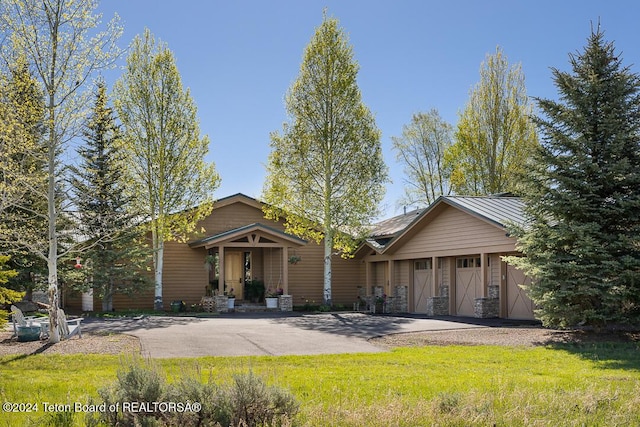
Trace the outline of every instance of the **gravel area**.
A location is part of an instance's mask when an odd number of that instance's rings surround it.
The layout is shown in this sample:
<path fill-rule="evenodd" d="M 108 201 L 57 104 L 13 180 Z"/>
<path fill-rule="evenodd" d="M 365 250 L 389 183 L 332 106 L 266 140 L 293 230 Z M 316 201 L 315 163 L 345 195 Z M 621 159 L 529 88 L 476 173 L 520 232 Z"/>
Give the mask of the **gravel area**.
<path fill-rule="evenodd" d="M 140 343 L 138 338 L 130 335 L 122 334 L 99 334 L 83 331 L 82 338 L 75 336 L 67 340 L 54 344 L 50 344 L 46 341 L 18 342 L 16 337 L 12 337 L 12 332 L 0 332 L 0 356 L 20 354 L 102 354 L 128 354 L 140 352 Z"/>
<path fill-rule="evenodd" d="M 640 342 L 640 333 L 634 332 L 615 332 L 598 334 L 586 331 L 568 331 L 552 330 L 539 327 L 489 327 L 480 328 L 394 334 L 371 339 L 370 343 L 387 348 L 432 345 L 487 345 L 520 346 L 530 347 L 564 343 L 624 342 Z"/>

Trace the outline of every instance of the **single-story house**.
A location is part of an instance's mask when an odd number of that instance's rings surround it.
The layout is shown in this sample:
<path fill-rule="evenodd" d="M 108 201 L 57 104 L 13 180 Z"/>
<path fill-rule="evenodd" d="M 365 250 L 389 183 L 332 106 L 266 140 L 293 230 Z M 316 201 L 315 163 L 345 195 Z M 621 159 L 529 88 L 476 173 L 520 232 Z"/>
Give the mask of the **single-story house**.
<path fill-rule="evenodd" d="M 442 196 L 425 209 L 408 212 L 377 224 L 370 236 L 358 250 L 355 257 L 365 262 L 365 289 L 401 298 L 406 295 L 408 312 L 432 315 L 450 315 L 472 317 L 497 317 L 519 319 L 534 319 L 533 304 L 519 285 L 530 283 L 530 279 L 517 269 L 503 260 L 503 256 L 518 255 L 515 238 L 508 234 L 507 225 L 512 222 L 520 224 L 524 223 L 523 204 L 520 198 L 509 196 L 486 196 L 478 197 Z"/>
<path fill-rule="evenodd" d="M 335 255 L 332 261 L 332 282 L 333 302 L 351 307 L 355 302 L 375 295 L 388 297 L 396 311 L 444 315 L 533 319 L 533 305 L 518 285 L 528 280 L 522 273 L 502 260 L 500 256 L 517 254 L 515 239 L 507 234 L 506 225 L 508 221 L 522 222 L 522 202 L 517 197 L 470 197 L 444 196 L 425 209 L 408 212 L 376 224 L 368 239 L 359 247 L 353 258 L 345 259 Z M 241 193 L 215 201 L 213 212 L 197 226 L 204 231 L 186 243 L 170 242 L 165 243 L 163 282 L 163 300 L 166 309 L 174 299 L 197 305 L 213 289 L 221 293 L 233 289 L 238 300 L 244 299 L 245 283 L 250 280 L 261 280 L 267 289 L 281 289 L 293 298 L 293 306 L 322 303 L 323 275 L 323 245 L 287 233 L 282 222 L 265 219 L 262 210 L 263 203 Z M 133 298 L 116 294 L 112 305 L 118 310 L 132 308 L 153 309 L 153 289 Z M 83 301 L 79 295 L 67 295 L 65 302 L 70 309 L 88 309 L 89 304 L 100 308 L 100 301 Z"/>

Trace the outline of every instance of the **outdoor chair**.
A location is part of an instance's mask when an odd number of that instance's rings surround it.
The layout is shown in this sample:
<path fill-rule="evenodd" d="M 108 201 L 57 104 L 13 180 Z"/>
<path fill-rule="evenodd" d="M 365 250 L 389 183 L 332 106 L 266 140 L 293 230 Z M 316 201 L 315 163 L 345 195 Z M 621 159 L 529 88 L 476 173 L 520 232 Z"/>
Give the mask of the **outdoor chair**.
<path fill-rule="evenodd" d="M 83 319 L 80 317 L 73 319 L 67 319 L 63 309 L 59 308 L 57 312 L 58 314 L 58 322 L 60 330 L 60 339 L 66 339 L 70 338 L 75 335 L 78 335 L 79 338 L 82 338 L 81 328 L 80 324 Z"/>
<path fill-rule="evenodd" d="M 46 323 L 48 322 L 48 318 L 44 317 L 24 316 L 23 312 L 19 308 L 14 305 L 11 305 L 10 310 L 11 310 L 13 326 L 14 336 L 18 336 L 18 327 L 24 327 L 41 326 L 43 322 Z M 41 333 L 43 332 L 41 329 Z"/>

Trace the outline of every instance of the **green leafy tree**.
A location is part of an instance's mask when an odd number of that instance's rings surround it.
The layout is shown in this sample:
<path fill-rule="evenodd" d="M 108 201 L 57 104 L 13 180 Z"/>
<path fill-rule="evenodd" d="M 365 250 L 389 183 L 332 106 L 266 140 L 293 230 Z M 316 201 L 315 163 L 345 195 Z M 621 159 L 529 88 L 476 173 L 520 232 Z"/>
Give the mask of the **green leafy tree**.
<path fill-rule="evenodd" d="M 599 28 L 591 33 L 583 52 L 570 55 L 571 73 L 553 69 L 554 81 L 559 93 L 559 101 L 539 99 L 538 103 L 543 115 L 537 121 L 542 137 L 541 147 L 537 150 L 527 178 L 524 196 L 530 224 L 513 230 L 518 239 L 518 247 L 527 256 L 512 261 L 535 279 L 527 291 L 538 307 L 537 316 L 548 326 L 603 325 L 621 322 L 638 323 L 640 317 L 640 77 L 624 66 L 612 43 L 607 43 Z"/>
<path fill-rule="evenodd" d="M 495 55 L 488 55 L 480 70 L 480 81 L 471 92 L 469 101 L 460 117 L 455 134 L 455 142 L 446 154 L 447 164 L 451 169 L 451 184 L 454 192 L 458 194 L 481 195 L 518 191 L 518 178 L 538 141 L 534 125 L 531 119 L 533 108 L 526 94 L 524 75 L 519 64 L 510 66 L 501 49 L 497 48 Z"/>
<path fill-rule="evenodd" d="M 22 300 L 24 293 L 20 292 L 0 286 L 0 307 Z M 5 266 L 10 257 L 0 255 L 0 285 L 5 284 L 11 278 L 16 276 L 18 274 L 15 270 L 6 269 Z M 0 328 L 2 328 L 6 325 L 8 316 L 8 311 L 0 309 Z"/>
<path fill-rule="evenodd" d="M 79 216 L 77 221 L 80 235 L 87 239 L 81 254 L 85 258 L 83 271 L 86 281 L 93 291 L 102 301 L 102 311 L 109 311 L 113 309 L 112 297 L 116 291 L 130 295 L 145 289 L 150 282 L 150 277 L 145 273 L 151 261 L 151 253 L 146 247 L 141 230 L 135 222 L 140 217 L 129 208 L 131 204 L 131 196 L 126 194 L 122 173 L 121 135 L 112 110 L 108 105 L 105 83 L 98 82 L 95 103 L 84 133 L 86 145 L 78 149 L 82 164 L 74 170 L 73 188 Z"/>
<path fill-rule="evenodd" d="M 114 103 L 123 127 L 124 178 L 136 212 L 144 212 L 151 233 L 155 282 L 155 310 L 163 309 L 162 292 L 162 279 L 164 244 L 167 240 L 182 239 L 195 230 L 196 223 L 211 212 L 214 190 L 218 187 L 220 179 L 213 164 L 204 160 L 208 152 L 209 138 L 200 136 L 197 109 L 188 89 L 183 89 L 179 73 L 172 53 L 165 43 L 155 41 L 153 36 L 147 28 L 143 36 L 137 36 L 132 43 L 124 75 L 116 82 Z"/>
<path fill-rule="evenodd" d="M 291 233 L 318 241 L 324 238 L 324 303 L 331 305 L 331 256 L 335 249 L 347 255 L 354 247 L 355 243 L 351 235 L 358 234 L 377 212 L 377 206 L 384 194 L 384 184 L 387 179 L 387 169 L 382 158 L 379 132 L 372 114 L 363 103 L 356 79 L 359 68 L 343 30 L 338 27 L 338 20 L 325 17 L 305 51 L 299 75 L 286 96 L 286 108 L 291 120 L 283 125 L 282 133 L 272 133 L 267 179 L 263 196 L 266 203 L 265 214 L 274 220 L 284 216 L 286 229 Z"/>
<path fill-rule="evenodd" d="M 88 106 L 89 94 L 83 90 L 84 84 L 95 71 L 111 66 L 120 53 L 115 43 L 122 32 L 115 17 L 104 31 L 95 31 L 100 22 L 100 16 L 93 13 L 97 7 L 97 0 L 76 1 L 72 0 L 5 0 L 0 5 L 0 27 L 8 36 L 9 43 L 3 46 L 3 54 L 9 64 L 14 57 L 24 56 L 34 73 L 44 94 L 46 191 L 34 189 L 39 199 L 46 200 L 47 208 L 44 217 L 48 225 L 46 233 L 42 235 L 31 230 L 18 237 L 17 244 L 28 246 L 32 252 L 46 261 L 48 269 L 48 292 L 50 307 L 50 342 L 58 342 L 60 338 L 56 313 L 59 304 L 58 275 L 58 260 L 68 255 L 71 248 L 64 248 L 59 245 L 60 236 L 69 236 L 72 222 L 62 220 L 62 212 L 69 207 L 62 203 L 67 199 L 63 191 L 65 174 L 61 158 L 69 140 L 79 135 L 80 127 Z"/>
<path fill-rule="evenodd" d="M 401 137 L 392 137 L 393 148 L 396 152 L 396 159 L 404 165 L 405 181 L 405 195 L 401 202 L 406 205 L 428 205 L 435 201 L 439 196 L 450 194 L 450 171 L 445 164 L 445 152 L 452 145 L 453 133 L 453 127 L 441 118 L 437 110 L 433 109 L 428 112 L 414 114 L 410 124 L 404 125 Z"/>

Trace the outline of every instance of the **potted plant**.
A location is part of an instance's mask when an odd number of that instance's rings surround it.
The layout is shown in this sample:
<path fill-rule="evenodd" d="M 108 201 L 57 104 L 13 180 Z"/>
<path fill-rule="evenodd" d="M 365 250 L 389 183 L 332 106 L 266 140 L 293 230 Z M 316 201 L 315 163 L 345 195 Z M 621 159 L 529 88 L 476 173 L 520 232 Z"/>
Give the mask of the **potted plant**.
<path fill-rule="evenodd" d="M 264 283 L 261 280 L 255 279 L 246 282 L 246 290 L 247 290 L 246 294 L 250 301 L 256 303 L 261 301 L 264 295 L 265 289 Z"/>
<path fill-rule="evenodd" d="M 284 293 L 283 292 L 282 288 L 277 288 L 274 292 L 270 287 L 267 292 L 265 300 L 267 309 L 268 308 L 277 308 L 278 306 L 278 296 L 282 295 Z"/>
<path fill-rule="evenodd" d="M 235 299 L 234 288 L 231 288 L 230 290 L 225 293 L 228 299 L 228 307 L 229 309 L 233 309 L 235 305 Z"/>
<path fill-rule="evenodd" d="M 215 264 L 215 256 L 211 254 L 205 256 L 205 261 L 204 266 L 207 271 L 211 271 L 213 267 Z"/>
<path fill-rule="evenodd" d="M 289 263 L 294 265 L 301 261 L 302 259 L 300 256 L 296 255 L 291 255 L 289 258 Z"/>

